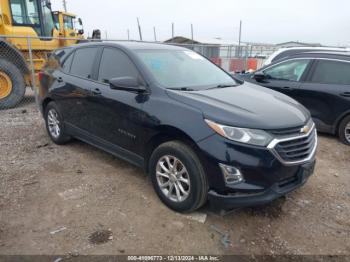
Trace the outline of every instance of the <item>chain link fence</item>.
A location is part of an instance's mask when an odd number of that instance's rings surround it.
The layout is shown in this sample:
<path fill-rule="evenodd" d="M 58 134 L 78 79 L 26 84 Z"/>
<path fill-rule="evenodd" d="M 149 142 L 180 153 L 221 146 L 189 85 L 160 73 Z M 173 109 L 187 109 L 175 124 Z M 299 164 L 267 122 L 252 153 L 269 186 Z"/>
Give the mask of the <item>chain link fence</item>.
<path fill-rule="evenodd" d="M 93 41 L 113 42 L 126 40 L 104 40 L 64 38 L 54 38 L 18 36 L 0 36 L 0 110 L 16 108 L 21 108 L 29 106 L 34 107 L 37 96 L 39 82 L 38 79 L 38 74 L 47 60 L 48 55 L 57 48 L 67 46 L 78 43 L 85 43 Z M 191 44 L 167 43 L 165 44 L 181 46 L 190 49 L 203 55 L 228 72 L 235 72 L 247 70 L 255 70 L 260 68 L 266 58 L 276 50 L 276 47 L 252 45 L 245 44 L 241 46 L 229 45 Z"/>
<path fill-rule="evenodd" d="M 278 49 L 276 46 L 266 45 L 261 45 L 245 44 L 241 46 L 236 45 L 198 44 L 188 44 L 168 43 L 166 44 L 170 44 L 184 47 L 190 49 L 199 53 L 206 57 L 216 64 L 221 67 L 225 70 L 229 72 L 239 72 L 251 70 L 256 70 L 262 67 L 265 60 L 274 52 Z"/>

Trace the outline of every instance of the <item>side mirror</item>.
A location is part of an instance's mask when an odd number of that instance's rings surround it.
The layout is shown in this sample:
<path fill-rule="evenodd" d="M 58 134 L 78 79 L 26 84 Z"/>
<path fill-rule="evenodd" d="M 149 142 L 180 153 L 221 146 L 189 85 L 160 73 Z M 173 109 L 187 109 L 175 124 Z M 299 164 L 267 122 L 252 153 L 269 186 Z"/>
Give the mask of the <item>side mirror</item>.
<path fill-rule="evenodd" d="M 111 89 L 128 91 L 133 92 L 144 92 L 146 91 L 145 87 L 140 85 L 140 83 L 137 78 L 131 77 L 119 77 L 117 78 L 113 78 L 108 81 Z"/>
<path fill-rule="evenodd" d="M 262 72 L 257 72 L 253 74 L 252 78 L 256 80 L 258 82 L 262 82 L 265 78 L 266 80 L 266 75 Z"/>
<path fill-rule="evenodd" d="M 82 19 L 80 18 L 78 18 L 78 22 L 81 27 L 83 24 Z"/>
<path fill-rule="evenodd" d="M 84 33 L 84 31 L 85 30 L 82 29 L 78 30 L 78 34 L 81 35 L 85 34 Z"/>

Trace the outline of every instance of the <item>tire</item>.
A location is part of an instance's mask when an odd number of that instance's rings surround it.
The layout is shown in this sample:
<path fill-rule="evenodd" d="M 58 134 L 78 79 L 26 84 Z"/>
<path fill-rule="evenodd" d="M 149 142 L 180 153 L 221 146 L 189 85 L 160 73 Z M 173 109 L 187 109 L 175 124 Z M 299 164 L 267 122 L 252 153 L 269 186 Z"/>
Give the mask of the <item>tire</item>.
<path fill-rule="evenodd" d="M 340 141 L 347 145 L 350 145 L 350 115 L 348 115 L 341 121 L 339 125 L 338 134 Z"/>
<path fill-rule="evenodd" d="M 2 95 L 0 95 L 0 109 L 7 109 L 15 107 L 21 102 L 25 94 L 26 87 L 24 78 L 21 71 L 12 63 L 4 59 L 0 59 L 0 80 L 3 85 L 7 82 L 11 86 L 9 92 L 2 92 Z M 1 88 L 5 88 L 4 87 L 0 87 Z"/>
<path fill-rule="evenodd" d="M 59 145 L 63 145 L 71 141 L 72 138 L 66 133 L 63 119 L 55 102 L 50 102 L 46 107 L 44 113 L 45 120 L 47 132 L 51 139 L 54 143 Z"/>
<path fill-rule="evenodd" d="M 150 175 L 153 186 L 157 194 L 163 203 L 170 208 L 178 212 L 191 212 L 203 206 L 207 200 L 208 186 L 207 178 L 202 165 L 198 157 L 191 147 L 179 141 L 171 141 L 163 144 L 154 150 L 150 159 L 149 166 Z M 163 167 L 170 169 L 166 158 L 167 156 L 170 163 L 170 167 L 174 165 L 176 159 L 178 160 L 176 165 L 177 167 L 176 176 L 174 173 L 175 168 L 171 176 L 162 169 L 160 163 L 163 163 Z M 161 184 L 166 185 L 168 180 L 169 186 L 161 188 Z M 178 198 L 177 191 L 179 192 L 181 198 Z M 157 171 L 163 174 L 161 175 L 157 175 Z M 171 184 L 173 184 L 172 190 L 170 190 Z M 187 195 L 182 193 L 187 191 Z M 182 190 L 179 189 L 181 184 Z M 169 197 L 174 194 L 176 196 Z M 185 180 L 190 182 L 185 183 Z M 172 193 L 169 196 L 169 191 Z M 166 176 L 171 177 L 171 178 L 164 177 Z"/>

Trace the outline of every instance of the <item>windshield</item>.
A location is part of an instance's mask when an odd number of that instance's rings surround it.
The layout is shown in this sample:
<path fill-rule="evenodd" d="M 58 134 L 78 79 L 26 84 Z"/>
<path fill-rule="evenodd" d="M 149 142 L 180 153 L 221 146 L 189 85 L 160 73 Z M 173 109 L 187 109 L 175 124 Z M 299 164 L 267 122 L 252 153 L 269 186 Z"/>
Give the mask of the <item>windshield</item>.
<path fill-rule="evenodd" d="M 201 90 L 218 86 L 223 86 L 238 85 L 229 75 L 200 55 L 192 51 L 188 50 L 136 50 L 137 55 L 148 69 L 160 85 L 166 88 L 176 89 L 177 88 L 190 88 L 194 90 Z"/>
<path fill-rule="evenodd" d="M 74 21 L 73 23 L 74 18 L 69 16 L 65 16 L 67 15 L 63 16 L 64 22 L 64 27 L 65 29 L 69 29 L 73 30 L 74 28 Z"/>

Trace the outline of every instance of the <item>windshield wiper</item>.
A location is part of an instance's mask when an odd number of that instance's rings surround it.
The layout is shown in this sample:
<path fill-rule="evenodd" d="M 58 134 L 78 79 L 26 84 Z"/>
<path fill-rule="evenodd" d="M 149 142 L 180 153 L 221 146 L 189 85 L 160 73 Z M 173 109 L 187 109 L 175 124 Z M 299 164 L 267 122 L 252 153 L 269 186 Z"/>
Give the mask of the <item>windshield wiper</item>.
<path fill-rule="evenodd" d="M 228 84 L 219 84 L 219 85 L 206 89 L 208 90 L 222 88 L 234 87 L 238 85 Z"/>
<path fill-rule="evenodd" d="M 184 87 L 181 87 L 177 88 L 166 88 L 170 90 L 183 91 L 193 91 L 195 90 L 190 88 Z"/>

